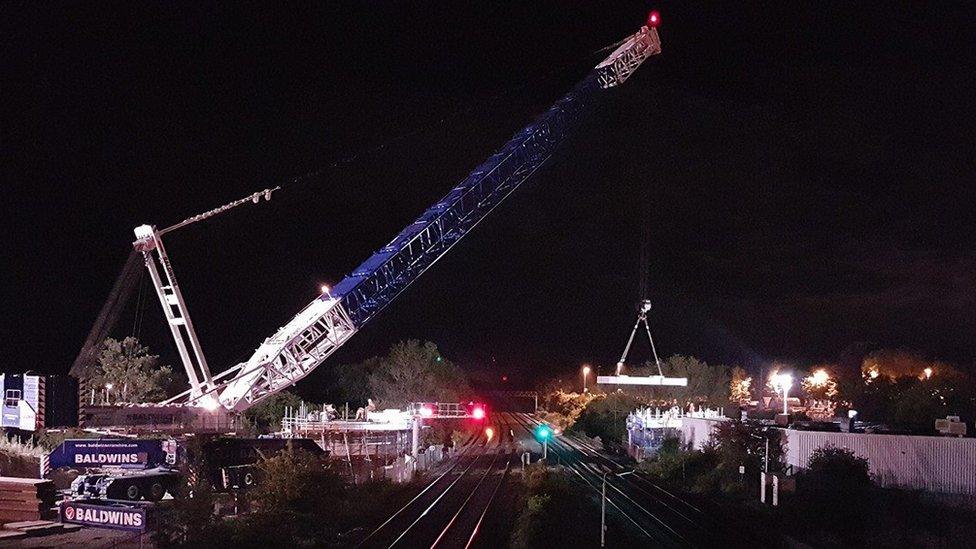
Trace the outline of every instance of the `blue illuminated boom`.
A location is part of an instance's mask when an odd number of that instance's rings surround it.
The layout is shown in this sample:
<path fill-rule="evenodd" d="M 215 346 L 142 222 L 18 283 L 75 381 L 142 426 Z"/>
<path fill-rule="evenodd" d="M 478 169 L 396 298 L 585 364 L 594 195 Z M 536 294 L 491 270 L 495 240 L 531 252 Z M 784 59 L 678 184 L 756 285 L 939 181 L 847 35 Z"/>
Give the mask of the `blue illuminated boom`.
<path fill-rule="evenodd" d="M 468 233 L 499 204 L 543 165 L 580 120 L 587 107 L 599 94 L 602 89 L 618 84 L 623 81 L 609 64 L 601 64 L 532 123 L 519 132 L 497 152 L 475 169 L 445 196 L 404 229 L 389 243 L 366 260 L 322 299 L 337 298 L 341 300 L 354 324 L 360 327 L 388 304 Z M 656 30 L 635 35 L 648 40 L 635 40 L 635 45 L 643 46 L 639 61 L 660 51 Z"/>
<path fill-rule="evenodd" d="M 397 235 L 392 241 L 371 256 L 330 291 L 326 291 L 264 343 L 247 362 L 239 364 L 215 378 L 216 387 L 195 400 L 217 396 L 221 405 L 229 409 L 242 410 L 301 379 L 324 360 L 422 274 L 544 164 L 577 124 L 589 105 L 608 88 L 623 83 L 645 59 L 660 52 L 659 36 L 654 28 L 643 27 L 640 31 L 623 41 L 613 53 L 535 121 L 521 131 L 445 196 Z"/>

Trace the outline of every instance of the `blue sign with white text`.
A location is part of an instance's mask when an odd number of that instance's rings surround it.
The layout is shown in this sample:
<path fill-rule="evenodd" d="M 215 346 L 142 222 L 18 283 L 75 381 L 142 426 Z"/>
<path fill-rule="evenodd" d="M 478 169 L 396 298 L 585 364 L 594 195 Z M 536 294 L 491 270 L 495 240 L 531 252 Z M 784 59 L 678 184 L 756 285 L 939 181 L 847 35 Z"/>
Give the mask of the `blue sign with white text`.
<path fill-rule="evenodd" d="M 140 532 L 144 532 L 148 530 L 147 508 L 143 506 L 131 505 L 113 505 L 81 503 L 73 501 L 63 501 L 61 505 L 61 522 L 75 523 L 90 526 Z"/>
<path fill-rule="evenodd" d="M 84 439 L 82 440 L 66 440 L 49 455 L 51 468 L 93 468 L 146 469 L 167 465 L 172 465 L 175 461 L 175 444 L 170 441 L 159 440 L 95 439 Z"/>

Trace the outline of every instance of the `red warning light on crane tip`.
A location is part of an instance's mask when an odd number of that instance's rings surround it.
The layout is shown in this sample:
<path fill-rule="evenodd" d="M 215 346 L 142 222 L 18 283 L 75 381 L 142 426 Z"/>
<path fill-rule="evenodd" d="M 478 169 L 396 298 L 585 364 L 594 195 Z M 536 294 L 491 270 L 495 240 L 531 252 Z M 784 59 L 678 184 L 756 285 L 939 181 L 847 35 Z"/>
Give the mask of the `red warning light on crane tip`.
<path fill-rule="evenodd" d="M 479 420 L 485 418 L 485 411 L 483 407 L 479 405 L 473 408 L 472 413 L 472 418 Z"/>
<path fill-rule="evenodd" d="M 660 14 L 657 10 L 653 10 L 648 13 L 647 19 L 647 26 L 651 28 L 657 28 L 660 24 L 661 18 Z"/>

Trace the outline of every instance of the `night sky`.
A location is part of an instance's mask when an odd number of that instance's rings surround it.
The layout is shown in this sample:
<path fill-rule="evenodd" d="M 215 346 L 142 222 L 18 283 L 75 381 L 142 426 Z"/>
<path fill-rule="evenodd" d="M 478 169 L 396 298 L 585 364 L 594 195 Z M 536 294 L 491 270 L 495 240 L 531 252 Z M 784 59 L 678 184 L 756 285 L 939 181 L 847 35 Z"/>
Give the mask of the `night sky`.
<path fill-rule="evenodd" d="M 652 326 L 660 351 L 756 367 L 775 359 L 804 362 L 835 359 L 850 348 L 903 347 L 968 365 L 976 358 L 976 49 L 971 41 L 975 10 L 965 3 L 896 8 L 878 3 L 781 3 L 511 2 L 423 3 L 373 1 L 209 6 L 64 3 L 38 8 L 4 3 L 2 36 L 3 260 L 3 371 L 67 372 L 129 252 L 133 226 L 148 222 L 162 227 L 277 183 L 284 187 L 270 203 L 246 207 L 168 236 L 167 245 L 212 369 L 220 371 L 241 360 L 317 294 L 320 283 L 334 284 L 548 106 L 606 55 L 597 51 L 637 30 L 651 6 L 661 10 L 663 51 L 608 97 L 546 167 L 303 384 L 312 394 L 343 364 L 384 352 L 392 342 L 412 337 L 437 342 L 446 356 L 473 372 L 507 373 L 516 385 L 577 368 L 584 361 L 613 365 L 634 321 L 642 208 L 650 208 Z M 114 335 L 136 334 L 179 368 L 158 304 L 145 285 L 140 314 L 135 302 L 124 312 Z"/>

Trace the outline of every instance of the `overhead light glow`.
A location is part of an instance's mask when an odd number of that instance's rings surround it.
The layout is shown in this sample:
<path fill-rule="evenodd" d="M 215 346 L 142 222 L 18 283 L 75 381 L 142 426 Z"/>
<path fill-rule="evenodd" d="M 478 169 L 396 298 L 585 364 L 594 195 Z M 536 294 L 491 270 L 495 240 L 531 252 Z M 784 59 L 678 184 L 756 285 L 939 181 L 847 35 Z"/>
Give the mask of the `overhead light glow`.
<path fill-rule="evenodd" d="M 793 379 L 792 375 L 788 374 L 778 374 L 774 380 L 774 384 L 782 391 L 787 392 L 793 383 Z"/>
<path fill-rule="evenodd" d="M 213 411 L 217 410 L 220 406 L 219 401 L 215 397 L 211 395 L 207 395 L 202 398 L 199 403 L 201 407 L 208 411 Z"/>
<path fill-rule="evenodd" d="M 657 10 L 653 10 L 649 12 L 647 19 L 647 26 L 651 28 L 657 28 L 660 24 L 661 19 L 660 14 Z"/>
<path fill-rule="evenodd" d="M 472 411 L 472 417 L 477 420 L 485 419 L 485 411 L 483 407 L 479 405 L 474 407 Z"/>
<path fill-rule="evenodd" d="M 828 383 L 830 379 L 828 372 L 824 369 L 817 369 L 812 375 L 807 378 L 809 384 L 815 387 L 822 387 Z"/>

